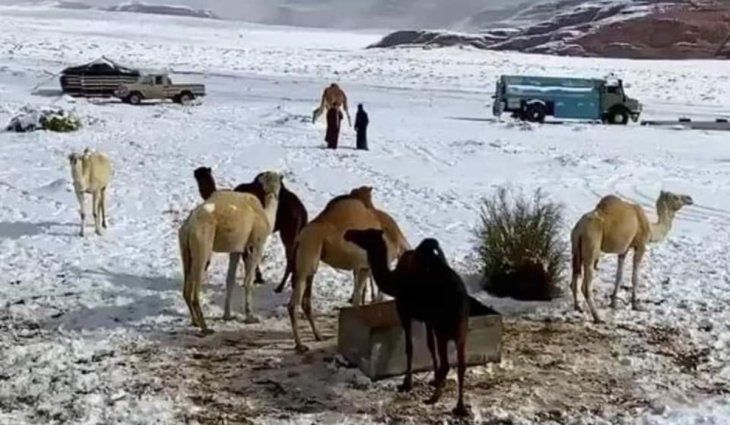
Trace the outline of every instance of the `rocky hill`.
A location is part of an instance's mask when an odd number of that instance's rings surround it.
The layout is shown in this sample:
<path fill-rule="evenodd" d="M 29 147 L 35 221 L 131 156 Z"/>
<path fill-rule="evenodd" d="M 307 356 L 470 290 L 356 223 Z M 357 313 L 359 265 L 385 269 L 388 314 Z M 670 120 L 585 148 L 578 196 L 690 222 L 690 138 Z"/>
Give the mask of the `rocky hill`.
<path fill-rule="evenodd" d="M 486 28 L 474 34 L 437 31 L 400 31 L 390 34 L 371 47 L 394 47 L 401 46 L 440 47 L 461 45 L 487 49 L 563 55 L 650 59 L 730 58 L 730 4 L 726 2 L 707 2 L 680 0 L 557 0 L 527 7 L 504 20 L 486 22 Z M 477 15 L 468 25 L 477 26 L 479 22 Z"/>

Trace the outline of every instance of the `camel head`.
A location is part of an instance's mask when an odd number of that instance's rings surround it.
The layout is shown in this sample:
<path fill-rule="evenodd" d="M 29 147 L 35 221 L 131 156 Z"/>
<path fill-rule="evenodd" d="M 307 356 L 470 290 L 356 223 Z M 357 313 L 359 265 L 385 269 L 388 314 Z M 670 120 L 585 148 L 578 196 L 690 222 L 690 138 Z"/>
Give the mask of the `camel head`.
<path fill-rule="evenodd" d="M 212 169 L 209 167 L 198 167 L 198 168 L 194 170 L 194 176 L 196 180 L 200 180 L 203 177 L 208 177 L 212 176 Z"/>
<path fill-rule="evenodd" d="M 281 188 L 283 178 L 281 174 L 273 171 L 265 171 L 256 176 L 256 181 L 262 186 L 265 196 L 265 197 L 272 196 L 278 199 Z"/>
<path fill-rule="evenodd" d="M 368 208 L 374 208 L 372 201 L 372 194 L 373 188 L 370 186 L 362 186 L 351 190 L 350 195 L 354 198 L 361 200 Z"/>
<path fill-rule="evenodd" d="M 78 181 L 82 178 L 83 174 L 83 160 L 88 158 L 90 154 L 88 148 L 80 154 L 73 152 L 68 156 L 71 168 L 72 177 L 74 178 L 74 181 Z"/>
<path fill-rule="evenodd" d="M 656 203 L 657 211 L 668 210 L 672 212 L 675 212 L 679 210 L 684 206 L 689 205 L 693 205 L 693 199 L 688 195 L 681 194 L 677 194 L 670 192 L 665 191 L 661 191 Z"/>
<path fill-rule="evenodd" d="M 385 242 L 383 237 L 384 233 L 382 229 L 376 229 L 356 230 L 353 229 L 345 231 L 344 235 L 344 240 L 348 242 L 352 243 L 365 250 L 374 249 L 377 247 L 381 247 L 385 250 Z"/>

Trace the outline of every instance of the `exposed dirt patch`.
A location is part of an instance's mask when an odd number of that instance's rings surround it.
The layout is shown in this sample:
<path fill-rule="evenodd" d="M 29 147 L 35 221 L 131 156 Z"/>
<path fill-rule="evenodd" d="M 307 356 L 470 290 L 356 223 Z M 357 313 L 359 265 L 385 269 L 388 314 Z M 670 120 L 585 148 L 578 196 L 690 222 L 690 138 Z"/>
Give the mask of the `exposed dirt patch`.
<path fill-rule="evenodd" d="M 159 345 L 129 351 L 142 388 L 149 391 L 150 382 L 164 382 L 165 390 L 185 394 L 192 405 L 183 414 L 186 423 L 256 423 L 289 419 L 291 415 L 310 414 L 318 423 L 335 423 L 345 416 L 361 418 L 363 422 L 392 423 L 443 423 L 455 402 L 455 381 L 452 373 L 442 402 L 433 407 L 422 403 L 430 394 L 430 373 L 417 374 L 413 394 L 398 394 L 395 389 L 400 377 L 373 383 L 358 371 L 342 364 L 335 352 L 335 316 L 318 318 L 327 339 L 323 343 L 310 343 L 311 351 L 303 355 L 294 353 L 287 321 L 278 321 L 234 331 L 223 331 L 202 339 L 189 328 L 172 330 L 164 335 Z M 468 422 L 505 423 L 521 418 L 539 422 L 550 421 L 562 422 L 590 418 L 612 419 L 628 417 L 658 408 L 655 401 L 725 392 L 728 387 L 709 383 L 700 372 L 709 349 L 697 348 L 675 328 L 642 328 L 623 324 L 600 326 L 568 321 L 539 322 L 516 319 L 505 320 L 503 363 L 469 369 L 467 380 L 467 403 L 471 404 L 474 415 Z"/>

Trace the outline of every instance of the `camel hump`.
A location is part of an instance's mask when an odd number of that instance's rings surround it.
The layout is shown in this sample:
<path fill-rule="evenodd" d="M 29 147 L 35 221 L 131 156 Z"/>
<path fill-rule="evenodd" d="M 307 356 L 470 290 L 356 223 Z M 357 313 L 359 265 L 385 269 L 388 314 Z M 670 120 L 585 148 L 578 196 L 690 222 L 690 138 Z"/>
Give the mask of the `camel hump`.
<path fill-rule="evenodd" d="M 600 199 L 600 200 L 596 207 L 597 210 L 604 210 L 609 209 L 613 206 L 626 203 L 622 199 L 615 195 L 607 195 Z"/>

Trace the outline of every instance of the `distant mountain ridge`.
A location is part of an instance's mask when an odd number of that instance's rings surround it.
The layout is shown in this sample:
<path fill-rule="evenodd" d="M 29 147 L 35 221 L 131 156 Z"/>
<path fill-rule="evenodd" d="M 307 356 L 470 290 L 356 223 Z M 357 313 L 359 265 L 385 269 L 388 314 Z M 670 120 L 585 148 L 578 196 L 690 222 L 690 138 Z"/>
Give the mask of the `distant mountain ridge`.
<path fill-rule="evenodd" d="M 181 16 L 212 19 L 219 19 L 221 18 L 210 10 L 206 9 L 198 9 L 186 6 L 176 5 L 149 4 L 136 1 L 124 3 L 101 8 L 99 9 L 110 12 L 119 12 L 142 13 L 177 16 Z M 94 7 L 86 3 L 78 1 L 67 1 L 63 0 L 56 3 L 56 7 L 64 9 L 72 9 L 79 10 L 94 9 Z"/>
<path fill-rule="evenodd" d="M 730 58 L 730 7 L 729 3 L 679 0 L 557 0 L 530 6 L 505 19 L 481 23 L 485 28 L 476 34 L 435 31 L 399 31 L 389 34 L 371 48 L 399 47 L 428 47 L 469 46 L 484 49 L 563 55 L 651 59 Z M 479 18 L 474 16 L 467 26 L 480 26 Z"/>

